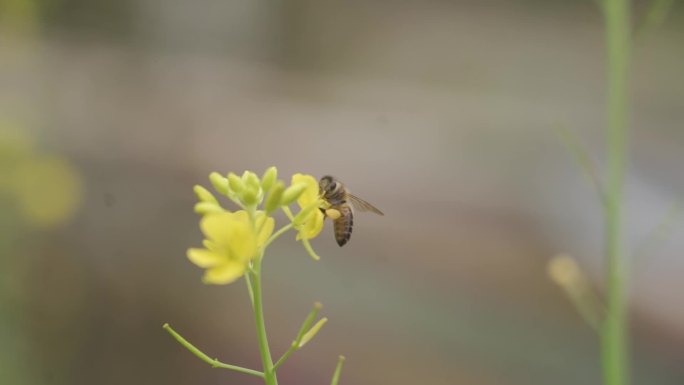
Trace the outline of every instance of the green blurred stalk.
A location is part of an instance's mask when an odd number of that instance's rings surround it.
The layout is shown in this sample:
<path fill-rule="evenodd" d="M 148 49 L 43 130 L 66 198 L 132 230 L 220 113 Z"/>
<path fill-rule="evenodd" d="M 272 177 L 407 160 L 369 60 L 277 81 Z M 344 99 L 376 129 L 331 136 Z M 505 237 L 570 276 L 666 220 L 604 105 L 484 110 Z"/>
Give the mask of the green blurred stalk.
<path fill-rule="evenodd" d="M 261 258 L 257 258 L 254 264 L 254 272 L 250 272 L 251 278 L 250 282 L 252 287 L 254 310 L 259 348 L 263 366 L 264 381 L 266 385 L 278 385 L 277 379 L 267 337 L 263 309 L 263 300 L 261 282 Z"/>
<path fill-rule="evenodd" d="M 608 179 L 604 212 L 605 216 L 605 249 L 607 261 L 607 312 L 601 335 L 604 384 L 609 385 L 625 385 L 629 384 L 628 361 L 629 351 L 628 334 L 628 310 L 625 286 L 627 275 L 622 242 L 622 212 L 623 190 L 626 161 L 628 106 L 628 89 L 629 65 L 631 54 L 631 6 L 629 0 L 605 0 L 603 6 L 606 29 L 607 59 L 607 113 Z"/>

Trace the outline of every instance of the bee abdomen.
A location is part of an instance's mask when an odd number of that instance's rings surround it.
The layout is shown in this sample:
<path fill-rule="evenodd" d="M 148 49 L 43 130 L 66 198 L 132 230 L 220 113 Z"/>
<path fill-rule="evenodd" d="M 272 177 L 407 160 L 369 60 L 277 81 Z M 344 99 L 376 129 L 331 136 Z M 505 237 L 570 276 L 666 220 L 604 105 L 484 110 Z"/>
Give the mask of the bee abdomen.
<path fill-rule="evenodd" d="M 353 227 L 353 214 L 351 209 L 347 206 L 341 206 L 337 208 L 340 212 L 341 216 L 333 222 L 334 226 L 334 233 L 336 241 L 340 247 L 344 246 L 350 239 Z"/>

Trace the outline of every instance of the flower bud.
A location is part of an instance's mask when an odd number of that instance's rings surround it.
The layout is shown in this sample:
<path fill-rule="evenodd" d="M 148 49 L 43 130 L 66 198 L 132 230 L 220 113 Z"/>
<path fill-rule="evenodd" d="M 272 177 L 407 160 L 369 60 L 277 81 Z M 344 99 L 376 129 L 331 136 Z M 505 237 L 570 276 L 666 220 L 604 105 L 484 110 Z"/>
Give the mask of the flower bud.
<path fill-rule="evenodd" d="M 216 191 L 224 195 L 228 195 L 229 189 L 229 184 L 227 178 L 224 177 L 217 172 L 213 172 L 209 175 L 209 179 Z"/>
<path fill-rule="evenodd" d="M 259 179 L 257 175 L 250 171 L 245 171 L 242 176 L 242 180 L 246 187 L 251 189 L 256 190 L 260 189 L 261 187 Z"/>
<path fill-rule="evenodd" d="M 282 197 L 280 204 L 284 206 L 291 204 L 299 198 L 305 190 L 307 186 L 305 183 L 297 183 L 299 184 L 292 185 L 285 190 Z"/>
<path fill-rule="evenodd" d="M 270 191 L 271 187 L 273 187 L 275 182 L 276 182 L 277 176 L 277 171 L 276 167 L 269 167 L 264 173 L 261 179 L 261 185 L 262 189 L 266 192 Z"/>
<path fill-rule="evenodd" d="M 194 205 L 194 211 L 199 214 L 204 215 L 215 213 L 219 213 L 224 212 L 224 209 L 220 207 L 217 203 L 211 202 L 200 202 Z"/>
<path fill-rule="evenodd" d="M 323 326 L 328 320 L 327 318 L 322 318 L 308 331 L 304 334 L 299 344 L 300 349 L 302 347 L 312 339 L 320 330 Z"/>
<path fill-rule="evenodd" d="M 204 187 L 199 185 L 195 185 L 193 189 L 200 202 L 207 202 L 212 203 L 217 205 L 218 203 L 216 199 L 211 192 L 210 192 L 205 188 Z"/>
<path fill-rule="evenodd" d="M 240 193 L 245 189 L 245 185 L 240 177 L 239 177 L 232 172 L 228 174 L 228 180 L 230 189 L 235 193 L 239 194 Z"/>
<path fill-rule="evenodd" d="M 582 272 L 574 258 L 568 255 L 562 254 L 553 258 L 547 265 L 548 273 L 553 281 L 560 286 L 565 287 L 576 287 L 584 278 Z"/>
<path fill-rule="evenodd" d="M 256 190 L 252 188 L 249 187 L 242 191 L 240 195 L 239 195 L 241 200 L 245 205 L 250 206 L 257 205 L 259 201 L 259 191 Z"/>
<path fill-rule="evenodd" d="M 241 199 L 247 206 L 251 206 L 259 204 L 263 199 L 263 193 L 259 179 L 257 175 L 250 171 L 245 171 L 242 176 L 242 181 L 245 187 L 243 191 L 239 195 Z"/>
<path fill-rule="evenodd" d="M 276 210 L 280 207 L 283 194 L 285 190 L 284 184 L 280 181 L 277 181 L 270 191 L 265 203 L 265 208 L 266 212 L 270 213 Z"/>

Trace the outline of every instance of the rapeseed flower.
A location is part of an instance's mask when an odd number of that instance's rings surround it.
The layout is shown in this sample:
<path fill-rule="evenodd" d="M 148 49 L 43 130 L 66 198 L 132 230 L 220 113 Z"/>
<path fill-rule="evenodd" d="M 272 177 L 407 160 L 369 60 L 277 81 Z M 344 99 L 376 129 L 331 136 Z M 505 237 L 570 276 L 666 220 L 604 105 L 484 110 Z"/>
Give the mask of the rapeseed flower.
<path fill-rule="evenodd" d="M 319 259 L 308 241 L 317 236 L 323 228 L 324 216 L 320 209 L 328 209 L 325 201 L 321 199 L 317 180 L 312 175 L 294 174 L 289 187 L 277 178 L 278 174 L 274 166 L 265 171 L 261 179 L 252 171 L 245 171 L 241 177 L 233 173 L 224 176 L 215 172 L 210 174 L 209 179 L 217 193 L 228 198 L 239 207 L 239 211 L 233 212 L 224 209 L 215 196 L 204 187 L 197 185 L 193 188 L 199 202 L 195 205 L 195 211 L 202 216 L 200 227 L 205 237 L 204 248 L 192 248 L 188 250 L 187 255 L 191 262 L 206 270 L 203 281 L 210 284 L 225 284 L 233 282 L 250 270 L 254 259 L 262 257 L 266 247 L 283 233 L 294 228 L 297 232 L 297 240 L 301 240 L 307 252 L 315 259 Z M 291 223 L 282 227 L 272 236 L 275 224 L 274 218 L 270 215 L 278 209 L 283 209 Z M 289 205 L 297 202 L 301 210 L 294 216 L 290 210 Z"/>
<path fill-rule="evenodd" d="M 297 203 L 301 210 L 294 220 L 296 228 L 298 229 L 297 240 L 305 239 L 309 240 L 319 235 L 323 227 L 324 221 L 324 216 L 320 209 L 326 203 L 320 198 L 319 189 L 319 185 L 316 179 L 312 175 L 298 174 L 292 175 L 292 185 L 304 185 L 305 187 L 303 191 L 297 200 Z"/>
<path fill-rule="evenodd" d="M 205 249 L 193 248 L 188 250 L 187 255 L 190 260 L 199 267 L 207 269 L 203 279 L 206 284 L 228 284 L 238 279 L 248 270 L 250 261 L 261 253 L 263 246 L 271 235 L 274 227 L 274 220 L 261 211 L 256 212 L 254 220 L 250 219 L 248 212 L 241 210 L 236 212 L 213 213 L 204 216 L 200 223 L 200 227 L 206 238 L 203 242 Z"/>

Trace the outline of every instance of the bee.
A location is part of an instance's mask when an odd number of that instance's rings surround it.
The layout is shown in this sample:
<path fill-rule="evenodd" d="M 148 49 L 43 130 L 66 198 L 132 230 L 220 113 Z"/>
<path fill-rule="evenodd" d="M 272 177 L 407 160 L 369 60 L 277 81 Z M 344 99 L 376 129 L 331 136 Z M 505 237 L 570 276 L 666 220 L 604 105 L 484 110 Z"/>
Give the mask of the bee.
<path fill-rule="evenodd" d="M 319 191 L 320 195 L 326 202 L 330 204 L 330 208 L 335 209 L 341 213 L 339 218 L 333 219 L 334 233 L 335 239 L 340 247 L 344 246 L 350 239 L 353 226 L 353 209 L 365 212 L 372 212 L 379 215 L 384 215 L 380 210 L 364 200 L 350 193 L 342 183 L 334 177 L 328 175 L 322 177 L 319 182 Z"/>

